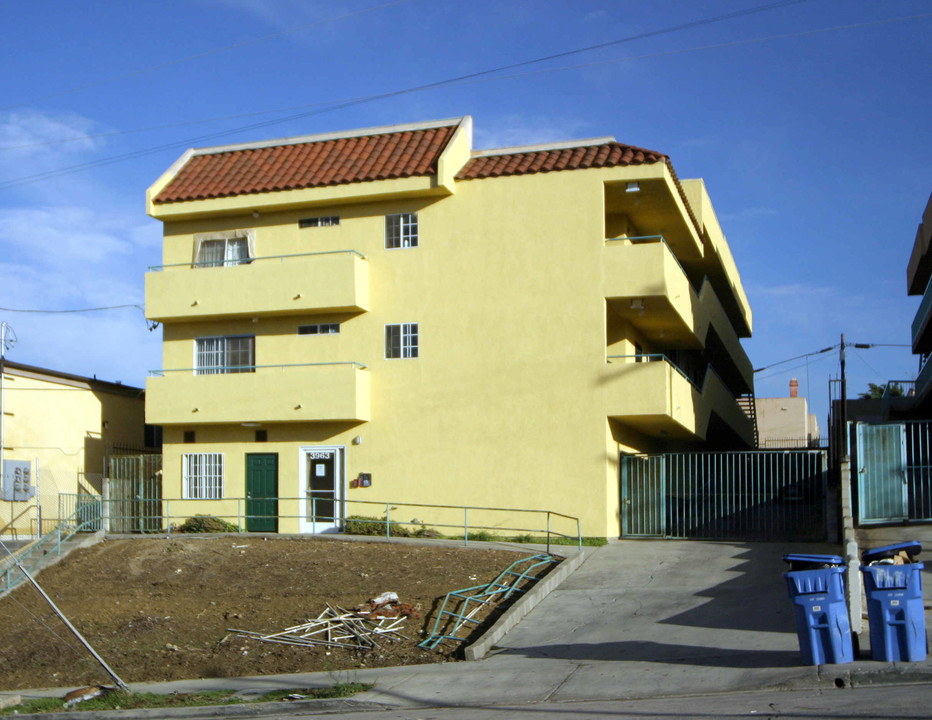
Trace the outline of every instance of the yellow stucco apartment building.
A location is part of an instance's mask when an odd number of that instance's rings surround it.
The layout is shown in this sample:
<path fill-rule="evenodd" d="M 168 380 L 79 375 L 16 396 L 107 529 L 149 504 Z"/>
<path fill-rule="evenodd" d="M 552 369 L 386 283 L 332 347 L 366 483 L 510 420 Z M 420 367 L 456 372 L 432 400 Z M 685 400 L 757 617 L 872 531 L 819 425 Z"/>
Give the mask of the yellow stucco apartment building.
<path fill-rule="evenodd" d="M 602 138 L 549 145 L 473 151 L 471 117 L 447 120 L 188 151 L 147 190 L 147 212 L 164 223 L 163 265 L 146 274 L 146 316 L 163 324 L 163 365 L 146 383 L 146 422 L 164 426 L 163 491 L 173 517 L 275 515 L 278 520 L 246 519 L 246 529 L 309 533 L 339 530 L 346 515 L 384 516 L 388 508 L 392 520 L 463 523 L 464 511 L 412 506 L 408 504 L 553 510 L 580 518 L 583 536 L 619 535 L 619 454 L 667 450 L 746 448 L 753 442 L 753 428 L 737 399 L 752 391 L 752 367 L 738 339 L 751 334 L 751 310 L 702 180 L 679 180 L 667 156 Z M 473 510 L 469 522 L 514 529 L 530 521 Z M 251 504 L 263 497 L 278 497 L 274 504 Z"/>

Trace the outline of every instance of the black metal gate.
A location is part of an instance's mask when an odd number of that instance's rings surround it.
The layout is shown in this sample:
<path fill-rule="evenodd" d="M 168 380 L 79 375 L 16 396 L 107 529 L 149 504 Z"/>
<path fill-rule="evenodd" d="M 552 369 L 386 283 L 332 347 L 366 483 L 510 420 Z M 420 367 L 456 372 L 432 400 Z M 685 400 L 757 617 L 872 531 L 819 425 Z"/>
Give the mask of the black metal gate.
<path fill-rule="evenodd" d="M 826 455 L 820 451 L 750 451 L 746 452 L 672 453 L 649 455 L 622 455 L 621 460 L 621 503 L 622 537 L 743 540 L 818 541 L 826 538 Z"/>

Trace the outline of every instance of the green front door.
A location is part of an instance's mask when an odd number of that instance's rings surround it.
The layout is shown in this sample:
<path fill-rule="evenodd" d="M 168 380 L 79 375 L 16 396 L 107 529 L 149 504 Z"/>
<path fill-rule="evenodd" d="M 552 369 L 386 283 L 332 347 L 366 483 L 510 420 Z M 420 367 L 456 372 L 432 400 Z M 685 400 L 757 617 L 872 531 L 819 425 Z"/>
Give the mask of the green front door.
<path fill-rule="evenodd" d="M 278 532 L 278 454 L 246 454 L 246 532 Z"/>

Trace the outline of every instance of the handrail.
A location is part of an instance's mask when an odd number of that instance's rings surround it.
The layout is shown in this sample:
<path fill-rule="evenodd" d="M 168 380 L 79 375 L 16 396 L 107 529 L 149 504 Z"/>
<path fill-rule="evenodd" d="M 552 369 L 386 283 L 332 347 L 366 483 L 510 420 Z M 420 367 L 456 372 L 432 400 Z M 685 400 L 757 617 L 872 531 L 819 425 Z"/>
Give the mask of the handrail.
<path fill-rule="evenodd" d="M 286 368 L 303 367 L 311 367 L 341 365 L 351 365 L 364 370 L 368 368 L 365 364 L 354 361 L 335 361 L 331 362 L 254 365 L 237 365 L 209 366 L 197 368 L 177 368 L 149 370 L 148 375 L 152 377 L 158 377 L 163 376 L 167 373 L 183 372 L 201 375 L 234 374 L 252 372 L 258 369 L 280 368 L 283 372 Z"/>
<path fill-rule="evenodd" d="M 150 504 L 157 527 L 147 532 L 172 534 L 175 530 L 172 523 L 191 517 L 191 503 L 196 504 L 195 513 L 206 514 L 230 522 L 242 533 L 245 529 L 245 522 L 251 519 L 300 520 L 311 523 L 343 524 L 349 519 L 347 509 L 357 505 L 374 505 L 384 512 L 384 518 L 362 518 L 358 522 L 384 525 L 386 537 L 392 537 L 392 528 L 407 526 L 462 529 L 464 542 L 468 545 L 471 533 L 478 531 L 507 531 L 514 534 L 539 533 L 547 538 L 548 552 L 552 537 L 574 540 L 577 547 L 582 548 L 581 524 L 578 517 L 552 510 L 396 502 L 347 498 L 335 499 L 304 496 L 292 497 L 252 497 L 226 496 L 221 498 L 197 499 L 179 497 L 135 498 L 133 502 Z M 536 527 L 513 527 L 470 524 L 470 511 L 475 512 L 496 512 L 545 516 L 546 523 Z M 462 512 L 463 521 L 457 523 L 426 520 L 399 520 L 391 514 L 400 508 L 420 508 Z M 284 512 L 279 503 L 304 503 L 311 502 L 310 514 L 301 510 L 297 514 Z M 123 501 L 113 498 L 103 501 L 110 504 L 106 516 L 110 521 L 126 519 L 113 510 Z M 575 525 L 575 533 L 564 533 L 553 529 L 553 519 L 562 519 Z M 275 503 L 275 510 L 266 514 L 249 507 L 248 503 L 258 503 L 260 507 L 262 502 Z M 173 512 L 172 505 L 182 504 L 183 512 Z M 318 513 L 318 500 L 328 512 Z"/>
<path fill-rule="evenodd" d="M 8 523 L 2 527 L 0 527 L 0 537 L 9 530 L 10 530 L 14 540 L 18 539 L 17 530 L 13 525 L 27 513 L 38 508 L 36 505 L 29 505 L 18 514 Z M 41 533 L 41 528 L 38 528 L 39 532 Z"/>
<path fill-rule="evenodd" d="M 26 570 L 32 572 L 47 556 L 52 554 L 61 555 L 62 544 L 79 532 L 97 529 L 101 522 L 102 500 L 95 500 L 76 509 L 74 513 L 66 519 L 60 522 L 53 530 L 13 553 L 20 565 L 25 566 L 27 560 L 39 549 L 48 542 L 54 543 L 54 547 L 45 551 Z M 0 566 L 0 594 L 10 591 L 26 579 L 22 572 L 14 581 L 13 572 L 19 569 L 14 563 L 6 567 Z M 78 522 L 82 515 L 91 515 L 89 519 Z"/>
<path fill-rule="evenodd" d="M 159 272 L 167 268 L 186 267 L 192 268 L 205 267 L 227 267 L 251 264 L 256 261 L 275 260 L 283 261 L 290 258 L 349 253 L 354 254 L 364 260 L 368 259 L 365 255 L 354 249 L 346 249 L 344 250 L 323 251 L 267 256 L 262 256 L 232 260 L 199 261 L 148 266 L 148 271 Z"/>

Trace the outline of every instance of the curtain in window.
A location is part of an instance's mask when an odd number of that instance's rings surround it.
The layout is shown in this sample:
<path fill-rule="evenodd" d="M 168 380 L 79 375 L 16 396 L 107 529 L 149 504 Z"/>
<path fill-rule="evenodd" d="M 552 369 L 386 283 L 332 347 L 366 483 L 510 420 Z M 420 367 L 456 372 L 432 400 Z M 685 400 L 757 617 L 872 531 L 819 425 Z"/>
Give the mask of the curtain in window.
<path fill-rule="evenodd" d="M 198 267 L 214 267 L 224 265 L 225 246 L 226 244 L 224 240 L 208 240 L 201 242 L 199 250 L 199 254 L 197 259 Z"/>

